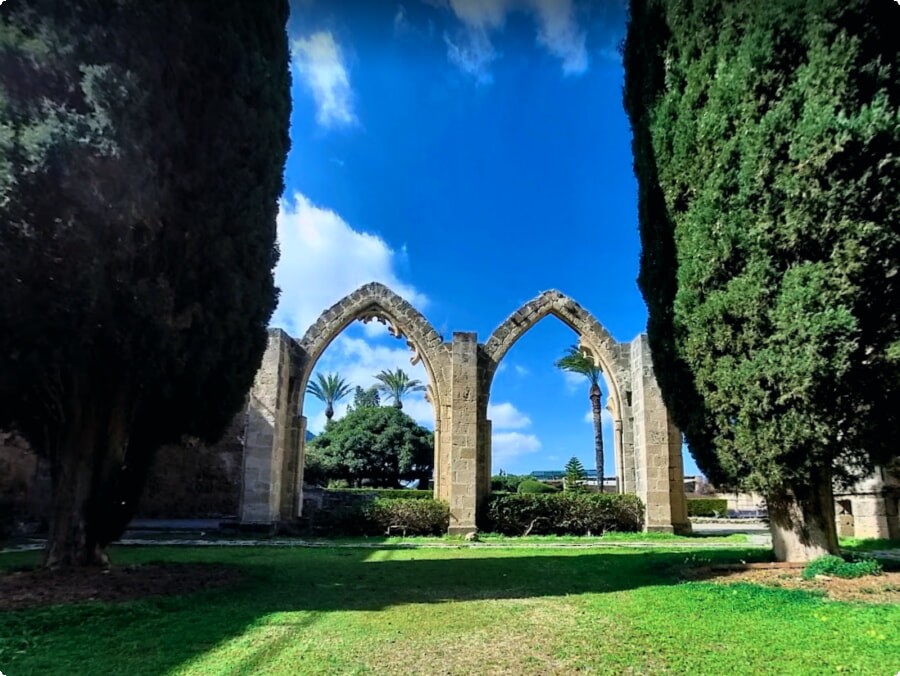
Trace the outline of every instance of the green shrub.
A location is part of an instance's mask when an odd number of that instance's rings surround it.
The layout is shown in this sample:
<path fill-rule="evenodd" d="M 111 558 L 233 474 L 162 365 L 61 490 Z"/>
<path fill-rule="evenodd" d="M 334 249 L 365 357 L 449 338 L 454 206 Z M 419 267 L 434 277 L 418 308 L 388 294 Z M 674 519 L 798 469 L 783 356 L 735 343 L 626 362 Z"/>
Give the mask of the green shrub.
<path fill-rule="evenodd" d="M 688 517 L 723 517 L 728 515 L 727 500 L 722 498 L 691 498 L 687 500 Z"/>
<path fill-rule="evenodd" d="M 368 488 L 329 488 L 328 491 L 340 492 L 344 493 L 367 494 L 372 495 L 378 498 L 395 499 L 433 499 L 434 495 L 433 491 L 429 490 L 409 489 Z"/>
<path fill-rule="evenodd" d="M 558 492 L 556 488 L 545 483 L 532 479 L 526 479 L 519 483 L 516 490 L 520 494 L 531 494 L 554 493 Z"/>
<path fill-rule="evenodd" d="M 503 473 L 491 476 L 491 492 L 516 492 L 520 484 L 529 478 L 528 475 L 515 475 Z"/>
<path fill-rule="evenodd" d="M 630 495 L 562 492 L 551 494 L 537 494 L 493 495 L 488 500 L 484 530 L 507 535 L 539 534 L 560 535 L 600 535 L 608 531 L 629 532 L 639 531 L 643 527 L 644 507 L 638 496 Z"/>
<path fill-rule="evenodd" d="M 445 502 L 432 499 L 392 499 L 378 498 L 364 509 L 365 519 L 379 534 L 426 535 L 440 535 L 446 533 L 449 527 L 449 506 Z"/>
<path fill-rule="evenodd" d="M 880 575 L 883 571 L 881 564 L 874 559 L 861 557 L 855 560 L 849 561 L 834 555 L 827 555 L 811 561 L 805 568 L 802 575 L 804 579 L 812 579 L 818 575 L 823 575 L 848 579 L 861 577 L 869 575 Z"/>

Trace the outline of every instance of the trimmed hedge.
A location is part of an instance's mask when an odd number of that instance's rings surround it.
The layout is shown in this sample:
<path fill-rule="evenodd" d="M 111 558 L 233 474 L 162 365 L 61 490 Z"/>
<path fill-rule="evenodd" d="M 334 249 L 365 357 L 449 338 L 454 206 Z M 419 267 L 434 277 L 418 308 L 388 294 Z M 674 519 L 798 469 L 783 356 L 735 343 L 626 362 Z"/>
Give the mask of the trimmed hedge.
<path fill-rule="evenodd" d="M 408 489 L 368 488 L 327 488 L 326 492 L 356 493 L 354 494 L 371 494 L 378 498 L 393 499 L 433 499 L 435 493 L 430 490 Z"/>
<path fill-rule="evenodd" d="M 720 498 L 689 498 L 687 501 L 687 511 L 689 517 L 725 517 L 728 513 L 727 500 Z"/>
<path fill-rule="evenodd" d="M 312 532 L 318 535 L 442 535 L 449 529 L 449 506 L 445 502 L 427 498 L 396 499 L 376 497 L 370 502 L 360 502 L 335 508 L 318 510 L 311 515 L 310 524 Z"/>
<path fill-rule="evenodd" d="M 395 534 L 408 535 L 442 535 L 448 531 L 450 514 L 448 503 L 432 499 L 386 499 L 378 498 L 372 504 L 367 506 L 365 517 L 382 534 L 391 535 Z"/>
<path fill-rule="evenodd" d="M 600 535 L 608 531 L 635 532 L 642 529 L 644 518 L 644 507 L 640 499 L 633 495 L 561 492 L 552 494 L 525 494 L 493 495 L 489 497 L 483 530 L 513 536 L 528 534 L 567 535 Z"/>
<path fill-rule="evenodd" d="M 527 479 L 518 484 L 516 491 L 519 494 L 543 494 L 558 493 L 557 489 L 545 483 L 532 479 Z"/>

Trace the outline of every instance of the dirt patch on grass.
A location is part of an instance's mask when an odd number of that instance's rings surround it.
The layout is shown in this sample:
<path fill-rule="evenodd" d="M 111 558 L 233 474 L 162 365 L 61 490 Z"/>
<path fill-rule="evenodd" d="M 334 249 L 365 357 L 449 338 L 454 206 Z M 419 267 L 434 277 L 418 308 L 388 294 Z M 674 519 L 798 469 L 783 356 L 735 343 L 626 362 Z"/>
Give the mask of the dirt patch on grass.
<path fill-rule="evenodd" d="M 158 596 L 178 596 L 234 584 L 243 578 L 238 567 L 215 564 L 181 563 L 154 563 L 131 566 L 119 566 L 108 569 L 58 570 L 37 569 L 0 574 L 0 611 L 87 601 L 126 601 Z"/>
<path fill-rule="evenodd" d="M 684 578 L 692 580 L 700 580 L 723 584 L 750 583 L 777 588 L 798 589 L 822 593 L 829 599 L 837 601 L 852 601 L 874 603 L 900 603 L 900 572 L 886 572 L 880 575 L 848 579 L 825 577 L 809 580 L 802 579 L 802 567 L 771 566 L 750 567 L 743 569 L 736 567 L 725 569 L 710 567 L 688 570 L 684 572 Z"/>

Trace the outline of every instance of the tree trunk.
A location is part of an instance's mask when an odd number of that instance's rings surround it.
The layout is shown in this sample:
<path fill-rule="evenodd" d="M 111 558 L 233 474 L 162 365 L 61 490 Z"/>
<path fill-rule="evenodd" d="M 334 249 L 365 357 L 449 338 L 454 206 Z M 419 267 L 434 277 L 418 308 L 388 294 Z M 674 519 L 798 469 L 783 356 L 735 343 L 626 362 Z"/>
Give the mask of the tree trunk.
<path fill-rule="evenodd" d="M 325 414 L 328 421 L 332 420 L 334 413 L 334 409 L 331 401 L 328 401 L 326 404 Z"/>
<path fill-rule="evenodd" d="M 402 410 L 403 405 L 402 404 L 401 398 L 398 396 L 396 396 L 394 402 L 393 406 L 399 410 Z"/>
<path fill-rule="evenodd" d="M 109 560 L 105 551 L 106 546 L 120 536 L 133 515 L 148 472 L 152 455 L 147 447 L 129 449 L 133 407 L 127 388 L 121 387 L 114 397 L 105 397 L 89 389 L 75 386 L 66 421 L 50 452 L 53 492 L 49 535 L 44 561 L 45 567 L 108 566 Z"/>
<path fill-rule="evenodd" d="M 818 479 L 812 486 L 797 487 L 766 497 L 767 506 L 775 556 L 778 561 L 805 562 L 830 554 L 839 554 L 835 520 L 835 512 L 831 476 Z"/>
<path fill-rule="evenodd" d="M 67 421 L 50 454 L 51 460 L 52 498 L 48 538 L 44 561 L 45 567 L 108 566 L 108 559 L 103 551 L 89 534 L 88 513 L 94 484 L 95 458 L 98 424 L 95 403 L 89 394 L 84 394 L 76 387 L 71 408 L 67 412 Z"/>
<path fill-rule="evenodd" d="M 595 457 L 599 491 L 604 492 L 604 455 L 602 431 L 602 424 L 601 393 L 600 389 L 597 385 L 592 385 L 590 392 L 593 419 L 595 450 Z"/>

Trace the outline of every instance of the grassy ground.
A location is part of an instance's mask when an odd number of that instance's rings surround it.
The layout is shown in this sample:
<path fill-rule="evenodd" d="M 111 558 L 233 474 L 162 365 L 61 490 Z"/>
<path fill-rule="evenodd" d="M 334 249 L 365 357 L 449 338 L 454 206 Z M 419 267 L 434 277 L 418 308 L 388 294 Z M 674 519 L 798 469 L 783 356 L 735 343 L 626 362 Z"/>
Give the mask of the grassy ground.
<path fill-rule="evenodd" d="M 8 676 L 35 674 L 405 674 L 561 674 L 580 673 L 810 674 L 843 672 L 892 675 L 900 669 L 900 606 L 835 603 L 806 592 L 701 582 L 679 583 L 678 570 L 686 564 L 763 559 L 768 552 L 738 547 L 726 550 L 538 549 L 351 549 L 142 547 L 115 549 L 112 557 L 119 564 L 153 561 L 212 561 L 240 565 L 247 577 L 235 587 L 178 598 L 162 598 L 116 604 L 85 603 L 0 614 L 0 670 Z M 0 554 L 0 569 L 36 562 L 35 553 Z"/>

